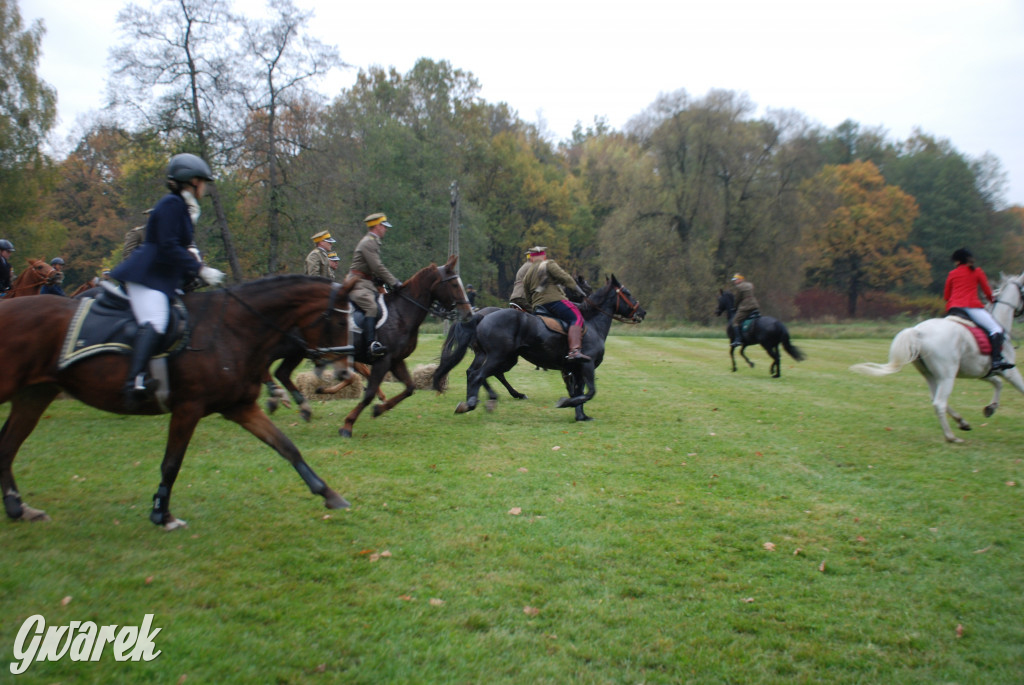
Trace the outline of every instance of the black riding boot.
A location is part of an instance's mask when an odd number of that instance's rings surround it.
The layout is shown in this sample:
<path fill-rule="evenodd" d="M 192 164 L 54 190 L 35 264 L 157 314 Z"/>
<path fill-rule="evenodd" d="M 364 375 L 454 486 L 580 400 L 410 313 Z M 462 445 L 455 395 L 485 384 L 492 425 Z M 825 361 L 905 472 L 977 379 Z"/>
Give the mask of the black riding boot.
<path fill-rule="evenodd" d="M 371 317 L 367 316 L 364 321 L 363 328 L 363 333 L 366 347 L 371 357 L 378 358 L 384 356 L 388 351 L 385 345 L 376 340 L 376 317 Z"/>
<path fill-rule="evenodd" d="M 731 338 L 730 345 L 732 347 L 738 347 L 742 346 L 741 335 L 741 331 L 738 325 L 732 324 L 730 330 L 730 334 Z"/>
<path fill-rule="evenodd" d="M 124 388 L 125 407 L 129 411 L 136 411 L 141 404 L 152 397 L 158 386 L 158 381 L 149 377 L 146 371 L 150 359 L 156 351 L 161 335 L 148 323 L 140 327 L 135 339 L 132 354 L 130 372 Z"/>
<path fill-rule="evenodd" d="M 1004 341 L 1004 333 L 990 334 L 989 338 L 992 348 L 991 358 L 992 362 L 991 372 L 998 372 L 1012 368 L 1016 365 L 1006 361 L 1002 357 L 1002 349 Z"/>

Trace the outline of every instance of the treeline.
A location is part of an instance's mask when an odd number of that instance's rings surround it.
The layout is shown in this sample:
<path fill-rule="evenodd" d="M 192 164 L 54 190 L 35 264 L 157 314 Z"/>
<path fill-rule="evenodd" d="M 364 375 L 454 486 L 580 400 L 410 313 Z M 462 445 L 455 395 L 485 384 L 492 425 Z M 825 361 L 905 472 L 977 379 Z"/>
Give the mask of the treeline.
<path fill-rule="evenodd" d="M 238 279 L 300 270 L 313 233 L 326 227 L 336 236 L 343 261 L 364 231 L 361 217 L 382 210 L 392 222 L 385 246 L 386 261 L 399 278 L 447 257 L 451 212 L 458 197 L 462 273 L 488 303 L 505 303 L 525 247 L 541 243 L 564 266 L 599 282 L 611 271 L 632 288 L 655 319 L 710 322 L 717 290 L 738 270 L 756 284 L 763 309 L 787 318 L 801 314 L 797 303 L 830 302 L 836 316 L 855 316 L 883 296 L 895 310 L 926 307 L 940 294 L 952 249 L 967 244 L 990 274 L 1024 270 L 1024 207 L 1002 208 L 1005 176 L 994 156 L 971 160 L 946 141 L 920 131 L 902 142 L 851 121 L 827 130 L 795 111 L 762 113 L 745 95 L 718 90 L 696 98 L 682 91 L 662 96 L 619 132 L 600 120 L 576 128 L 570 139 L 554 143 L 504 103 L 486 103 L 474 76 L 444 61 L 421 60 L 406 74 L 377 66 L 360 72 L 354 85 L 328 101 L 310 88 L 316 77 L 342 64 L 335 51 L 304 37 L 309 18 L 286 0 L 272 0 L 270 18 L 259 23 L 233 14 L 218 0 L 200 3 L 159 1 L 147 9 L 130 6 L 118 17 L 129 38 L 114 54 L 110 110 L 96 116 L 62 159 L 48 159 L 31 140 L 7 147 L 12 118 L 34 121 L 42 134 L 53 125 L 44 84 L 35 81 L 36 107 L 3 108 L 0 203 L 5 233 L 18 247 L 17 257 L 66 257 L 71 287 L 116 262 L 125 230 L 144 221 L 143 212 L 161 196 L 165 161 L 176 151 L 193 151 L 210 161 L 219 181 L 198 225 L 198 239 L 209 260 Z M 40 26 L 22 30 L 19 18 L 13 38 L 38 42 Z M 23 52 L 20 84 L 34 72 L 34 54 Z"/>

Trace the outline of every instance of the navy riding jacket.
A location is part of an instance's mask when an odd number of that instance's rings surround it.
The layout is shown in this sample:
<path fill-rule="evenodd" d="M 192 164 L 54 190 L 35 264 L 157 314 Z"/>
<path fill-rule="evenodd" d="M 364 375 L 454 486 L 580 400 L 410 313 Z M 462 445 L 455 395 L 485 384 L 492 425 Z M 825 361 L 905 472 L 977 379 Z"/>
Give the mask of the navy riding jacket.
<path fill-rule="evenodd" d="M 134 282 L 162 292 L 170 298 L 197 275 L 201 265 L 187 248 L 193 243 L 194 229 L 186 203 L 180 195 L 170 193 L 160 200 L 149 215 L 143 243 L 122 262 L 111 271 L 111 276 L 123 283 Z"/>

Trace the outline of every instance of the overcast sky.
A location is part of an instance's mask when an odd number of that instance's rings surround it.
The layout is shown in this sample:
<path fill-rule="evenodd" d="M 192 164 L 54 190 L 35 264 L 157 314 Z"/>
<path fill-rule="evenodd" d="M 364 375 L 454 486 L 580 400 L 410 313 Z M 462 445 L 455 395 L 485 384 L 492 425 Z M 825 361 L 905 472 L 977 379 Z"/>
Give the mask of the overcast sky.
<path fill-rule="evenodd" d="M 699 98 L 713 87 L 745 93 L 761 108 L 793 109 L 830 128 L 849 118 L 866 127 L 882 126 L 892 139 L 906 139 L 916 126 L 934 137 L 947 139 L 968 157 L 996 154 L 1009 176 L 1008 203 L 1024 205 L 1024 0 L 634 0 L 627 2 L 557 0 L 498 3 L 485 0 L 393 0 L 384 3 L 337 0 L 295 0 L 297 6 L 315 11 L 310 31 L 324 42 L 336 46 L 343 60 L 355 67 L 322 81 L 320 89 L 329 97 L 351 84 L 358 69 L 377 64 L 407 72 L 420 56 L 445 61 L 476 76 L 487 102 L 506 101 L 525 121 L 543 122 L 555 141 L 568 137 L 577 121 L 587 125 L 600 116 L 618 130 L 662 94 L 682 89 Z M 121 39 L 115 16 L 127 0 L 95 0 L 73 4 L 64 0 L 19 0 L 25 25 L 40 17 L 46 25 L 39 75 L 57 89 L 61 134 L 73 129 L 77 116 L 103 106 L 110 47 Z M 235 6 L 252 16 L 261 10 L 257 0 Z"/>

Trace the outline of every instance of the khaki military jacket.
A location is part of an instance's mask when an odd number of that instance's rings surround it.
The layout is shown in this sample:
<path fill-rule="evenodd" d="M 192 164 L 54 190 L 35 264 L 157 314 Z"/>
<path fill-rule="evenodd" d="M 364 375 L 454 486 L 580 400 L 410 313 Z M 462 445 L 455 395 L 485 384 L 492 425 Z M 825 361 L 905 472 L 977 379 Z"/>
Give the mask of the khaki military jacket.
<path fill-rule="evenodd" d="M 515 277 L 514 286 L 510 298 L 510 303 L 515 304 L 524 310 L 529 310 L 530 303 L 526 296 L 523 281 L 525 275 L 532 263 L 528 260 L 519 268 Z"/>
<path fill-rule="evenodd" d="M 319 247 L 317 247 L 308 254 L 305 263 L 305 274 L 308 276 L 321 277 L 333 280 L 333 273 L 330 268 L 330 264 L 327 252 Z"/>
<path fill-rule="evenodd" d="M 132 252 L 142 244 L 145 236 L 145 225 L 141 225 L 128 230 L 125 235 L 122 256 L 122 260 L 126 260 Z"/>
<path fill-rule="evenodd" d="M 741 321 L 754 311 L 759 309 L 759 305 L 754 295 L 754 286 L 749 282 L 744 280 L 734 286 L 736 301 L 736 311 L 734 317 L 735 322 Z"/>
<path fill-rule="evenodd" d="M 399 281 L 384 265 L 380 256 L 381 239 L 374 233 L 368 232 L 358 243 L 354 252 L 350 270 L 361 279 L 372 281 L 377 279 L 393 287 L 397 286 Z"/>
<path fill-rule="evenodd" d="M 574 279 L 555 262 L 551 260 L 544 260 L 532 263 L 524 276 L 523 285 L 526 295 L 530 300 L 530 309 L 534 310 L 542 305 L 566 299 L 560 285 L 575 291 L 579 287 Z"/>

